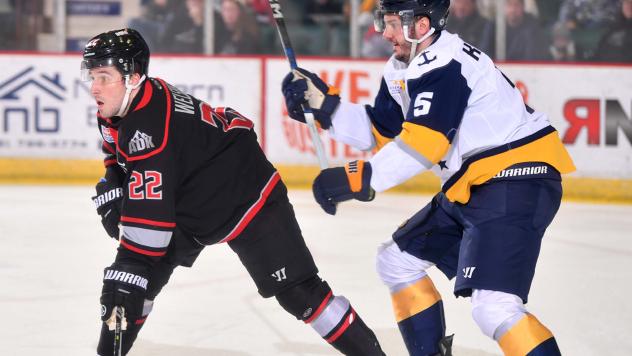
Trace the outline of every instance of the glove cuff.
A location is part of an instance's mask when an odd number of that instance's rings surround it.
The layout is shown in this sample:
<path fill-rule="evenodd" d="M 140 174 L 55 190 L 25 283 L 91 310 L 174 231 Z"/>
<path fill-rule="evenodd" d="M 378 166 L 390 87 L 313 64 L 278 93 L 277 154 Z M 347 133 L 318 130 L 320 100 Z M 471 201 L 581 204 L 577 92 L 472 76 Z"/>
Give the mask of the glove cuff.
<path fill-rule="evenodd" d="M 124 265 L 116 263 L 104 269 L 103 283 L 107 283 L 111 282 L 125 285 L 145 292 L 147 290 L 148 282 L 148 274 L 145 268 L 140 266 L 128 265 Z"/>
<path fill-rule="evenodd" d="M 330 128 L 332 124 L 332 120 L 331 118 L 338 107 L 340 102 L 340 97 L 337 93 L 331 94 L 327 93 L 320 109 L 314 111 L 315 118 L 319 121 L 321 128 L 326 130 Z"/>
<path fill-rule="evenodd" d="M 370 163 L 362 160 L 358 160 L 356 161 L 352 161 L 345 164 L 345 169 L 350 189 L 355 199 L 363 201 L 370 201 L 374 199 L 375 191 L 370 187 L 370 182 L 372 171 Z"/>
<path fill-rule="evenodd" d="M 93 197 L 93 201 L 98 213 L 101 214 L 105 211 L 106 206 L 114 202 L 123 198 L 123 189 L 120 187 L 115 187 Z"/>

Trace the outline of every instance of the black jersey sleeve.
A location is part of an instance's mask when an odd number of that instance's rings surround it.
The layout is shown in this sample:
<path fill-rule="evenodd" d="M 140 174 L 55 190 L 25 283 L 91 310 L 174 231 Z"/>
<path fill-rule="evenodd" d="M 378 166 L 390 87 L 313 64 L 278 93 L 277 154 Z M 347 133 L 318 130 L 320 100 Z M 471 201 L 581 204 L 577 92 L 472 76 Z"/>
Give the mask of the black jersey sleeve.
<path fill-rule="evenodd" d="M 126 180 L 123 208 L 121 216 L 122 232 L 121 245 L 134 252 L 148 256 L 160 257 L 165 254 L 175 228 L 175 187 L 177 183 L 176 170 L 172 151 L 168 148 L 156 155 L 140 160 L 129 162 Z"/>

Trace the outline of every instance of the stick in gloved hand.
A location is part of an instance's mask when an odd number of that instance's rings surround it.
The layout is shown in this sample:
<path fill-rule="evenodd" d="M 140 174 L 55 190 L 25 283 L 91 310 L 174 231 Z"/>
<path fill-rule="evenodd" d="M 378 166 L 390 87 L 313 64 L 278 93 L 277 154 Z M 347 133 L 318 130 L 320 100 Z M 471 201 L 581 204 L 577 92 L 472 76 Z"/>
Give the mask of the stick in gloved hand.
<path fill-rule="evenodd" d="M 269 0 L 269 2 L 281 41 L 283 48 L 292 70 L 296 69 L 298 67 L 296 61 L 295 54 L 289 38 L 280 5 L 278 0 Z M 318 135 L 318 132 L 315 123 L 314 115 L 311 109 L 307 104 L 303 104 L 303 110 L 305 117 L 305 121 L 308 126 L 311 138 L 315 147 L 321 169 L 326 169 L 328 164 L 323 145 Z"/>

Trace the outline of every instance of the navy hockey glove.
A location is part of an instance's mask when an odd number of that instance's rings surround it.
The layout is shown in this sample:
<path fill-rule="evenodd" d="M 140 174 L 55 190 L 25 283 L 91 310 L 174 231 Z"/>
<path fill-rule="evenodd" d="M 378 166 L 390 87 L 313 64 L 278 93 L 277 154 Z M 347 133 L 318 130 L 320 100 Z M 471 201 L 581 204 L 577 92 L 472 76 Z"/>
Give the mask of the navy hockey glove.
<path fill-rule="evenodd" d="M 122 207 L 123 190 L 119 185 L 102 178 L 95 187 L 97 196 L 92 197 L 98 213 L 101 217 L 102 223 L 106 231 L 109 236 L 118 240 L 119 236 L 119 225 Z"/>
<path fill-rule="evenodd" d="M 115 320 L 112 313 L 114 306 L 120 306 L 124 307 L 125 313 L 125 319 L 129 322 L 135 323 L 142 320 L 144 302 L 148 284 L 149 268 L 142 265 L 130 264 L 124 264 L 116 262 L 110 266 L 104 269 L 104 273 L 102 293 L 100 298 L 101 308 L 101 319 L 108 324 L 110 319 Z"/>
<path fill-rule="evenodd" d="M 293 119 L 301 122 L 305 122 L 303 111 L 301 105 L 307 103 L 312 110 L 315 119 L 323 130 L 331 128 L 331 117 L 338 106 L 340 102 L 339 89 L 328 85 L 315 74 L 301 68 L 298 68 L 287 74 L 282 83 L 282 92 L 285 98 L 289 116 Z"/>
<path fill-rule="evenodd" d="M 375 192 L 370 186 L 370 180 L 372 172 L 370 163 L 361 160 L 349 162 L 343 167 L 330 168 L 322 170 L 313 182 L 313 193 L 316 200 L 326 213 L 333 215 L 336 213 L 336 203 L 352 199 L 356 199 L 362 201 L 370 201 L 374 199 Z"/>

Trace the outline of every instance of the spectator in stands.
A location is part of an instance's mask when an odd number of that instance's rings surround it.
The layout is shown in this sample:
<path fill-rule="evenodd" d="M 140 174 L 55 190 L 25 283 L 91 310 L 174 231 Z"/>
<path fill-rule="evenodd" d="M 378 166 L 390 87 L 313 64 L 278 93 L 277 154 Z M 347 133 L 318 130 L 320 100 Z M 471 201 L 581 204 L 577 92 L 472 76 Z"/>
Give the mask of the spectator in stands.
<path fill-rule="evenodd" d="M 632 0 L 622 0 L 620 6 L 620 12 L 615 23 L 608 27 L 604 35 L 601 39 L 594 59 L 600 61 L 604 61 L 632 63 Z"/>
<path fill-rule="evenodd" d="M 620 0 L 564 0 L 560 8 L 559 20 L 565 23 L 569 29 L 573 30 L 577 28 L 593 28 L 602 27 L 615 21 Z"/>
<path fill-rule="evenodd" d="M 578 58 L 588 60 L 593 58 L 600 39 L 604 34 L 606 29 L 616 20 L 616 16 L 620 0 L 565 0 L 560 9 L 559 21 L 565 24 L 572 32 L 575 43 L 582 47 L 583 51 L 578 51 Z"/>
<path fill-rule="evenodd" d="M 496 11 L 499 1 L 495 0 L 478 0 L 478 10 L 481 15 L 489 20 L 494 20 L 496 15 Z M 539 13 L 539 7 L 538 0 L 524 0 L 524 6 L 525 12 L 532 14 L 537 17 Z M 561 1 L 559 0 L 543 0 L 546 1 Z"/>
<path fill-rule="evenodd" d="M 473 45 L 491 56 L 494 54 L 494 24 L 480 15 L 477 8 L 477 0 L 452 0 L 450 10 L 450 18 L 445 28 L 450 32 L 458 34 L 463 40 Z"/>
<path fill-rule="evenodd" d="M 163 36 L 168 24 L 172 19 L 177 8 L 177 0 L 150 0 L 143 4 L 142 12 L 140 17 L 130 19 L 129 23 L 129 27 L 137 30 L 142 33 L 151 51 L 158 49 L 160 41 Z"/>
<path fill-rule="evenodd" d="M 308 17 L 306 21 L 318 21 L 318 16 L 330 16 L 335 17 L 338 19 L 342 17 L 343 13 L 343 2 L 339 0 L 311 0 L 307 2 L 305 10 Z"/>
<path fill-rule="evenodd" d="M 566 0 L 535 0 L 536 5 L 538 10 L 538 18 L 542 24 L 548 27 L 552 27 L 558 22 L 560 6 Z"/>
<path fill-rule="evenodd" d="M 393 53 L 393 45 L 388 41 L 383 38 L 382 33 L 377 32 L 373 26 L 369 26 L 364 35 L 361 47 L 361 56 L 368 58 L 386 58 L 390 57 Z"/>
<path fill-rule="evenodd" d="M 359 14 L 357 22 L 361 32 L 364 33 L 361 45 L 361 56 L 368 58 L 389 58 L 392 54 L 392 44 L 383 38 L 382 33 L 375 32 L 374 23 L 374 13 L 378 2 L 375 0 L 362 0 L 360 5 Z"/>
<path fill-rule="evenodd" d="M 506 24 L 506 60 L 544 60 L 547 58 L 546 51 L 547 46 L 545 42 L 545 37 L 542 31 L 542 27 L 533 15 L 525 13 L 524 0 L 506 0 L 505 10 Z"/>
<path fill-rule="evenodd" d="M 244 7 L 243 3 L 237 0 L 221 0 L 221 25 L 215 35 L 215 53 L 220 54 L 255 54 L 260 52 L 258 27 L 253 15 Z"/>
<path fill-rule="evenodd" d="M 570 32 L 564 23 L 558 22 L 553 26 L 551 34 L 551 43 L 549 50 L 550 59 L 554 61 L 577 61 L 577 54 L 576 45 Z"/>
<path fill-rule="evenodd" d="M 6 0 L 0 0 L 0 50 L 16 50 L 16 29 L 14 1 Z"/>
<path fill-rule="evenodd" d="M 167 24 L 158 49 L 159 51 L 171 53 L 204 53 L 203 35 L 204 13 L 204 0 L 186 0 L 183 7 L 182 2 L 178 1 L 179 6 L 174 11 L 173 16 Z"/>

